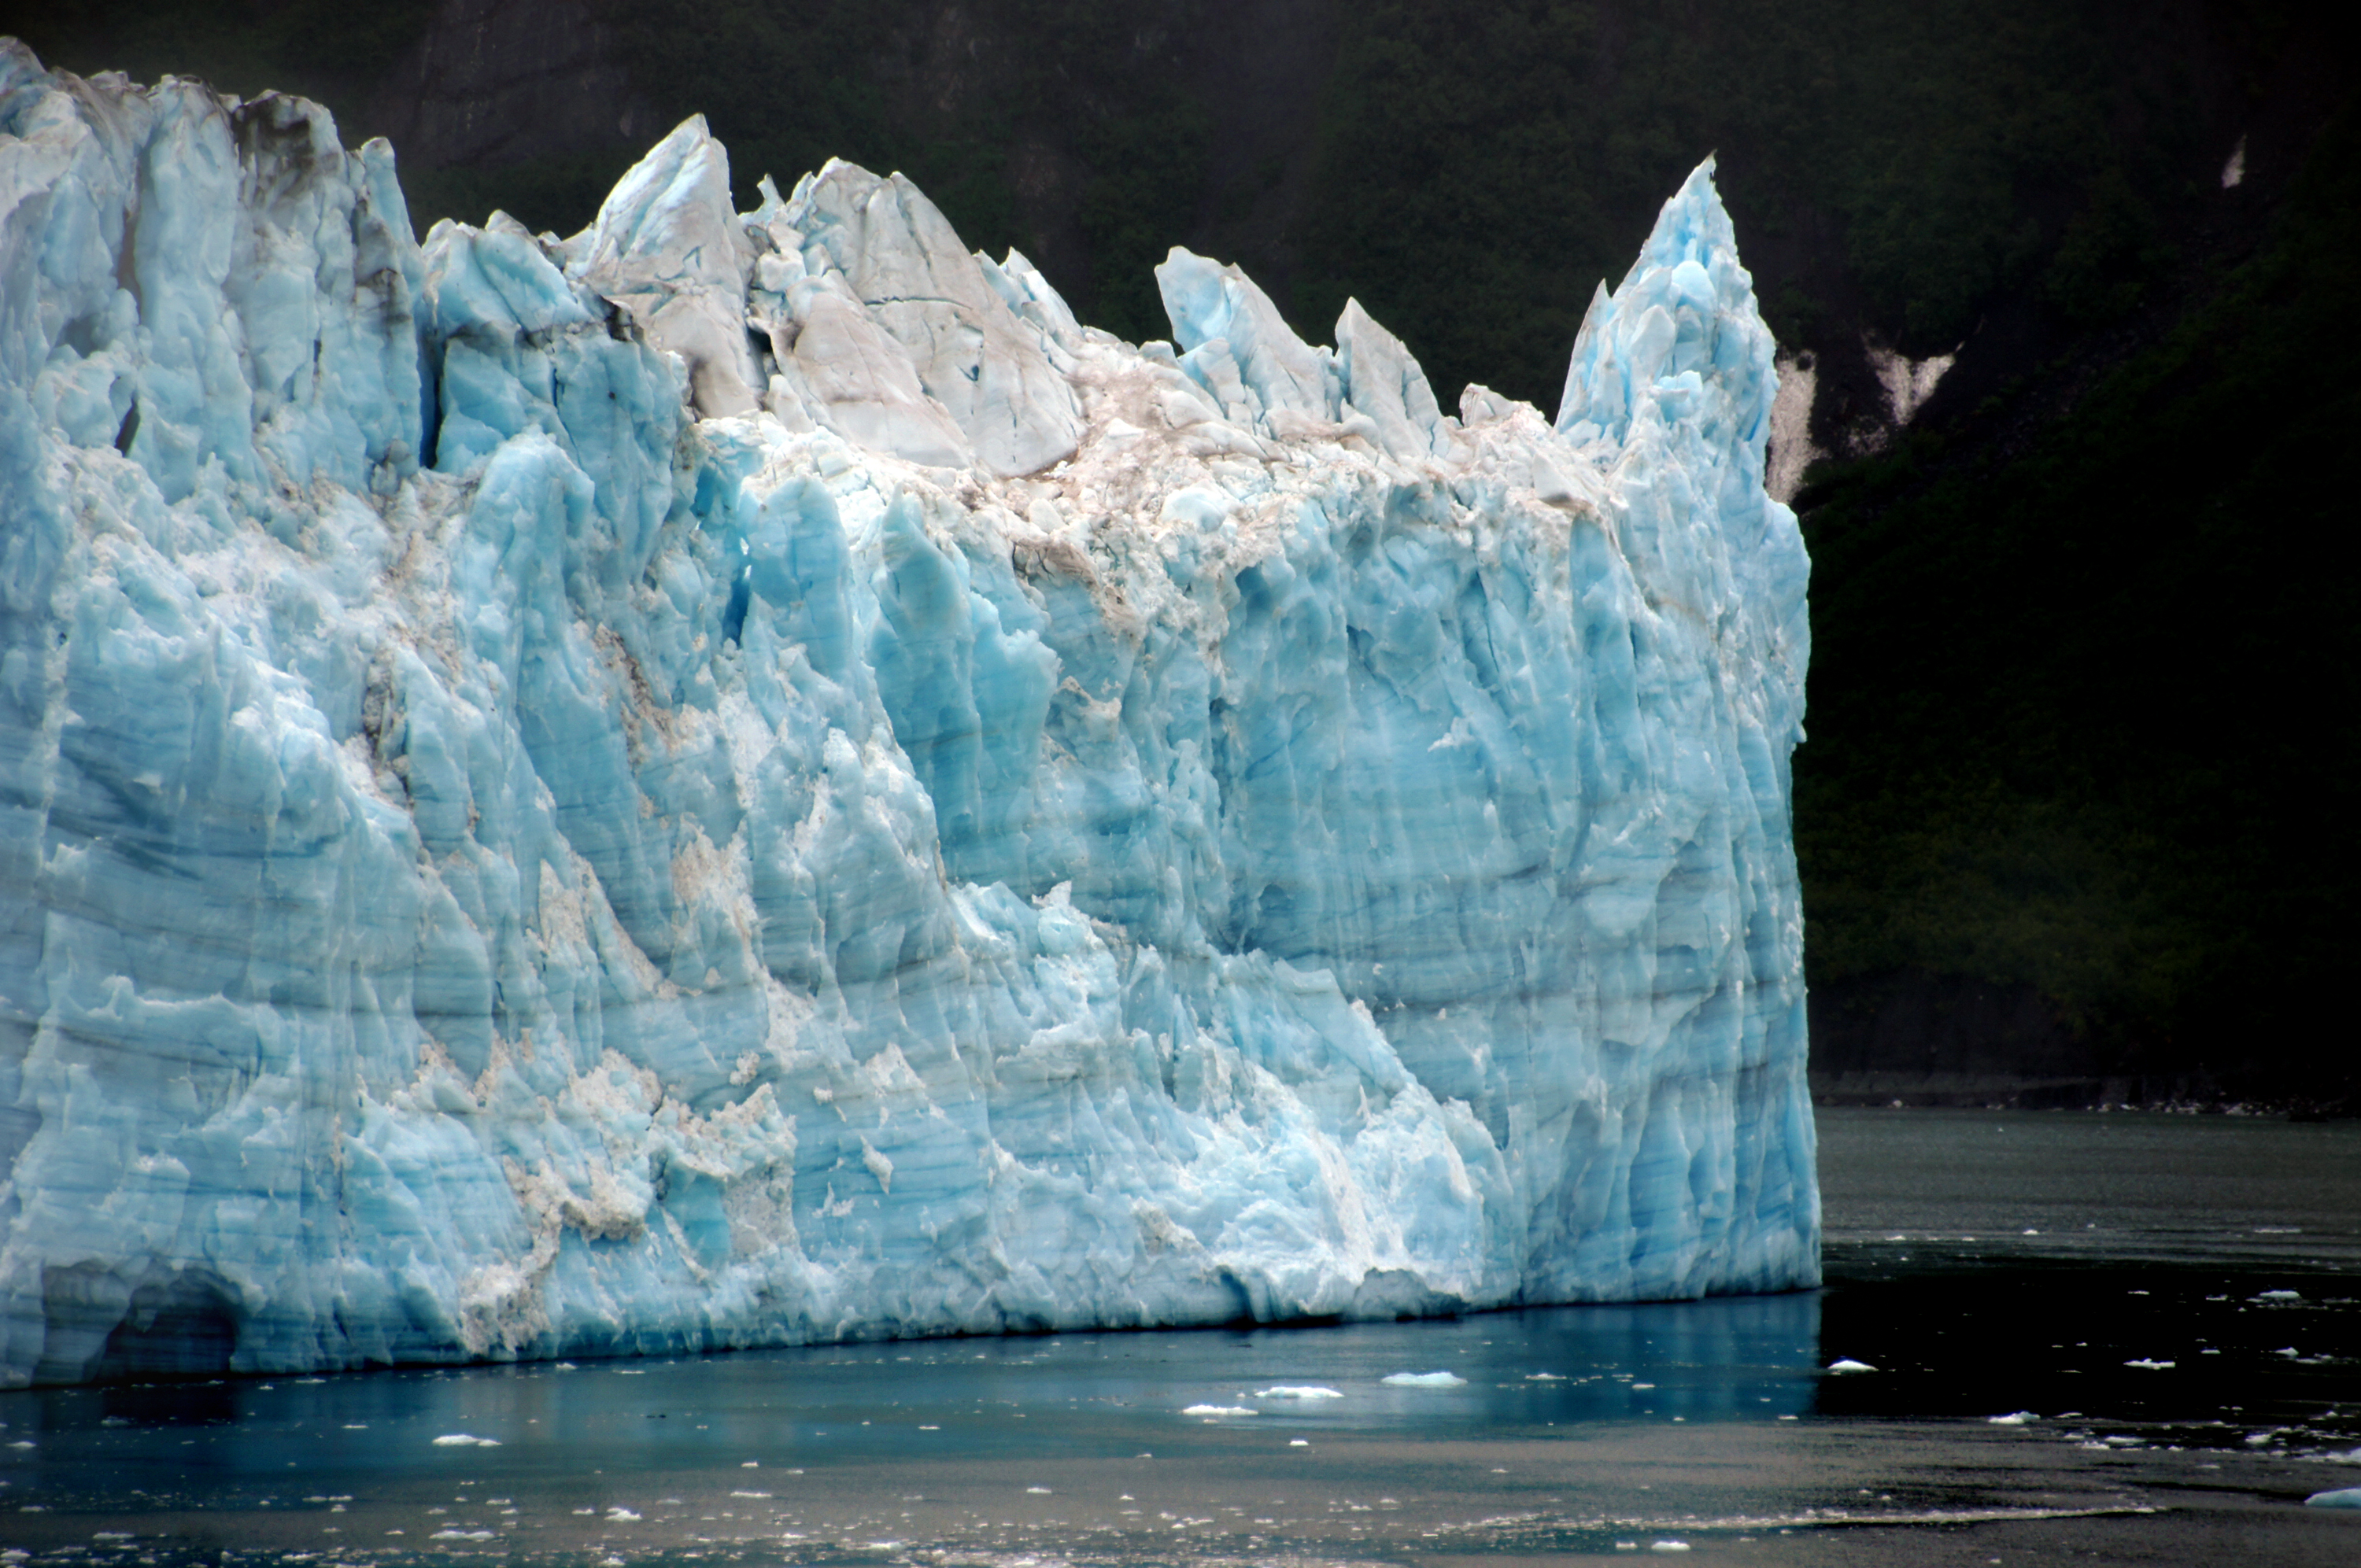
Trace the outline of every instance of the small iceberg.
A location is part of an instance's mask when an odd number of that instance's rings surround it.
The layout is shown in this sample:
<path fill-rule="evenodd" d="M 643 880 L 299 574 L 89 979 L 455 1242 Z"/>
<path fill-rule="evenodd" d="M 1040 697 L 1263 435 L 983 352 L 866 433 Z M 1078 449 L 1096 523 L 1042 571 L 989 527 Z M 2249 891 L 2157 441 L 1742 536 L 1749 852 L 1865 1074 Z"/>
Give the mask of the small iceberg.
<path fill-rule="evenodd" d="M 1550 1381 L 1565 1381 L 1565 1376 L 1548 1372 L 1541 1372 L 1528 1375 L 1524 1380 L 1543 1382 Z"/>
<path fill-rule="evenodd" d="M 1446 1387 L 1463 1386 L 1466 1379 L 1448 1371 L 1437 1371 L 1429 1373 L 1417 1373 L 1400 1372 L 1389 1375 L 1380 1380 L 1386 1386 L 1415 1387 Z"/>
<path fill-rule="evenodd" d="M 2012 1413 L 1988 1418 L 1988 1424 L 2010 1426 L 2021 1426 L 2028 1424 L 2039 1419 L 2036 1413 L 2026 1410 L 2020 1410 Z"/>
<path fill-rule="evenodd" d="M 1826 1370 L 1831 1373 L 1846 1374 L 1876 1372 L 1877 1368 L 1868 1364 L 1850 1358 L 1845 1358 L 1830 1363 Z"/>
<path fill-rule="evenodd" d="M 1256 1391 L 1256 1397 L 1266 1398 L 1281 1398 L 1312 1401 L 1339 1398 L 1345 1397 L 1339 1390 L 1321 1386 L 1279 1385 Z"/>
<path fill-rule="evenodd" d="M 2177 1364 L 2173 1361 L 2143 1358 L 2125 1361 L 2124 1365 L 2128 1367 L 2150 1370 L 2160 1370 L 2172 1369 Z"/>
<path fill-rule="evenodd" d="M 1195 1416 L 1207 1417 L 1256 1416 L 1258 1412 L 1252 1408 L 1241 1406 L 1227 1406 L 1209 1404 L 1198 1404 L 1184 1408 L 1181 1413 Z"/>
<path fill-rule="evenodd" d="M 2273 1302 L 2277 1303 L 2296 1302 L 2303 1299 L 2300 1292 L 2290 1289 L 2281 1288 L 2263 1291 L 2251 1299 L 2257 1302 Z"/>
<path fill-rule="evenodd" d="M 2304 1500 L 2307 1507 L 2361 1509 L 2361 1486 L 2314 1493 Z"/>
<path fill-rule="evenodd" d="M 499 1446 L 499 1441 L 463 1433 L 450 1433 L 437 1436 L 432 1440 L 434 1446 Z"/>

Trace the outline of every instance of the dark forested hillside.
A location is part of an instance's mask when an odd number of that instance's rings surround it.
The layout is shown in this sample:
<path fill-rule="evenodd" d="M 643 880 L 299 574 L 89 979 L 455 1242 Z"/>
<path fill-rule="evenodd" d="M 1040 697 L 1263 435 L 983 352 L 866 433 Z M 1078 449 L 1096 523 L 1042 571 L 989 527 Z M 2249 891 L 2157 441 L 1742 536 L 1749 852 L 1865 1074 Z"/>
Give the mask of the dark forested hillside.
<path fill-rule="evenodd" d="M 291 87 L 334 106 L 347 136 L 391 135 L 420 222 L 505 207 L 534 225 L 571 231 L 630 160 L 680 116 L 701 111 L 730 148 L 742 196 L 834 155 L 909 172 L 979 247 L 1025 248 L 1090 320 L 1137 339 L 1165 332 L 1149 269 L 1176 242 L 1246 265 L 1317 341 L 1353 295 L 1416 349 L 1447 398 L 1470 378 L 1551 408 L 1592 285 L 1620 276 L 1664 197 L 1712 152 L 1768 317 L 1816 387 L 1809 436 L 1822 457 L 1795 498 L 1815 557 L 1810 740 L 1796 756 L 1796 835 L 1806 884 L 1817 1059 L 1837 1095 L 2352 1099 L 2351 1050 L 2319 1025 L 2356 894 L 2354 509 L 2336 486 L 2358 411 L 2337 325 L 2361 281 L 2355 55 L 2323 6 L 2136 0 L 1504 0 L 1488 5 L 1266 0 L 412 0 L 356 9 L 316 0 L 0 0 L 0 24 L 67 69 L 202 74 L 234 91 Z M 1956 353 L 1923 405 L 1897 405 L 1880 369 Z"/>

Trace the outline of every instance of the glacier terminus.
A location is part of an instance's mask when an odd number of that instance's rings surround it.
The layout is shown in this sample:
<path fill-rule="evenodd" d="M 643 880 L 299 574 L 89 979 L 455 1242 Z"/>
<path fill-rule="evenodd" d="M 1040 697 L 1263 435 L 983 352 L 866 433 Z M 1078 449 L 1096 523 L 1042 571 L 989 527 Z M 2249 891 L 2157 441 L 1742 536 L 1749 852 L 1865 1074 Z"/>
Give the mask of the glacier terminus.
<path fill-rule="evenodd" d="M 1763 487 L 1774 354 L 1707 164 L 1673 196 L 1621 287 L 1595 296 L 1555 418 L 1473 386 L 1447 413 L 1409 351 L 1355 304 L 1314 347 L 1239 270 L 1177 249 L 1157 271 L 1173 336 L 1135 346 L 1082 325 L 1025 257 L 974 255 L 912 184 L 838 161 L 737 212 L 725 149 L 694 119 L 653 148 L 574 237 L 445 223 L 415 238 L 386 143 L 348 150 L 315 104 L 55 72 L 0 44 L 0 1387 L 136 1375 L 703 1350 L 854 1338 L 1409 1315 L 1814 1285 L 1820 1238 L 1788 761 L 1802 734 L 1808 565 L 1795 516 Z"/>

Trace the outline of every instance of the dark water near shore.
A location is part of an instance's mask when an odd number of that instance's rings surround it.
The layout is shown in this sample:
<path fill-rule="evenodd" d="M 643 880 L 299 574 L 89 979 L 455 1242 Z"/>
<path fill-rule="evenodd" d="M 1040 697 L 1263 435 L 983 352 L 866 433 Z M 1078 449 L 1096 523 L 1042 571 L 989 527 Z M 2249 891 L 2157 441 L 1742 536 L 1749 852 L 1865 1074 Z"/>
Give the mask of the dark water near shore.
<path fill-rule="evenodd" d="M 2139 1115 L 1845 1111 L 1822 1113 L 1828 1288 L 1781 1297 L 1498 1313 L 1444 1322 L 863 1345 L 700 1358 L 49 1390 L 0 1395 L 0 1561 L 82 1563 L 969 1564 L 1435 1563 L 1681 1551 L 1752 1563 L 1984 1563 L 2034 1549 L 2094 1561 L 2361 1562 L 2361 1518 L 2300 1507 L 2306 1492 L 2361 1484 L 2361 1127 Z M 1443 1373 L 1444 1386 L 1389 1386 L 1388 1375 Z"/>

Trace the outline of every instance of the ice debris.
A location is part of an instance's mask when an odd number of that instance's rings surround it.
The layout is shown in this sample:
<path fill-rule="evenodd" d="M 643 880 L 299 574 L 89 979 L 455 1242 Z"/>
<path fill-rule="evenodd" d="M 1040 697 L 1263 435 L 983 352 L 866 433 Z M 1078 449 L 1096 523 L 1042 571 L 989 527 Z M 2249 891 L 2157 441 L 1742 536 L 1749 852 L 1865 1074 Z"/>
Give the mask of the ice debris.
<path fill-rule="evenodd" d="M 0 45 L 0 1385 L 107 1374 L 673 1352 L 875 1335 L 1399 1314 L 1780 1288 L 1816 1282 L 1819 1230 L 1787 764 L 1803 714 L 1807 563 L 1794 516 L 1762 488 L 1773 355 L 1708 164 L 1674 195 L 1623 284 L 1592 302 L 1556 418 L 1475 387 L 1448 412 L 1403 343 L 1349 306 L 1329 347 L 1306 345 L 1242 272 L 1178 250 L 1158 271 L 1175 338 L 1137 347 L 1082 326 L 1024 256 L 975 257 L 909 181 L 836 162 L 734 213 L 727 151 L 694 119 L 664 138 L 570 239 L 494 216 L 414 237 L 387 143 L 344 148 L 328 113 L 300 99 L 51 73 L 14 41 Z"/>
<path fill-rule="evenodd" d="M 1413 1387 L 1447 1387 L 1463 1386 L 1467 1379 L 1446 1370 L 1423 1373 L 1399 1372 L 1386 1376 L 1379 1381 L 1388 1386 Z"/>
<path fill-rule="evenodd" d="M 1303 1401 L 1320 1401 L 1343 1398 L 1341 1391 L 1323 1386 L 1279 1385 L 1256 1391 L 1256 1397 L 1263 1398 L 1281 1398 Z"/>
<path fill-rule="evenodd" d="M 1848 1374 L 1874 1372 L 1878 1369 L 1868 1364 L 1851 1358 L 1845 1358 L 1830 1363 L 1826 1370 L 1832 1373 Z"/>
<path fill-rule="evenodd" d="M 2305 1500 L 2307 1507 L 2335 1508 L 2361 1508 L 2361 1487 L 2324 1491 L 2310 1495 Z"/>

